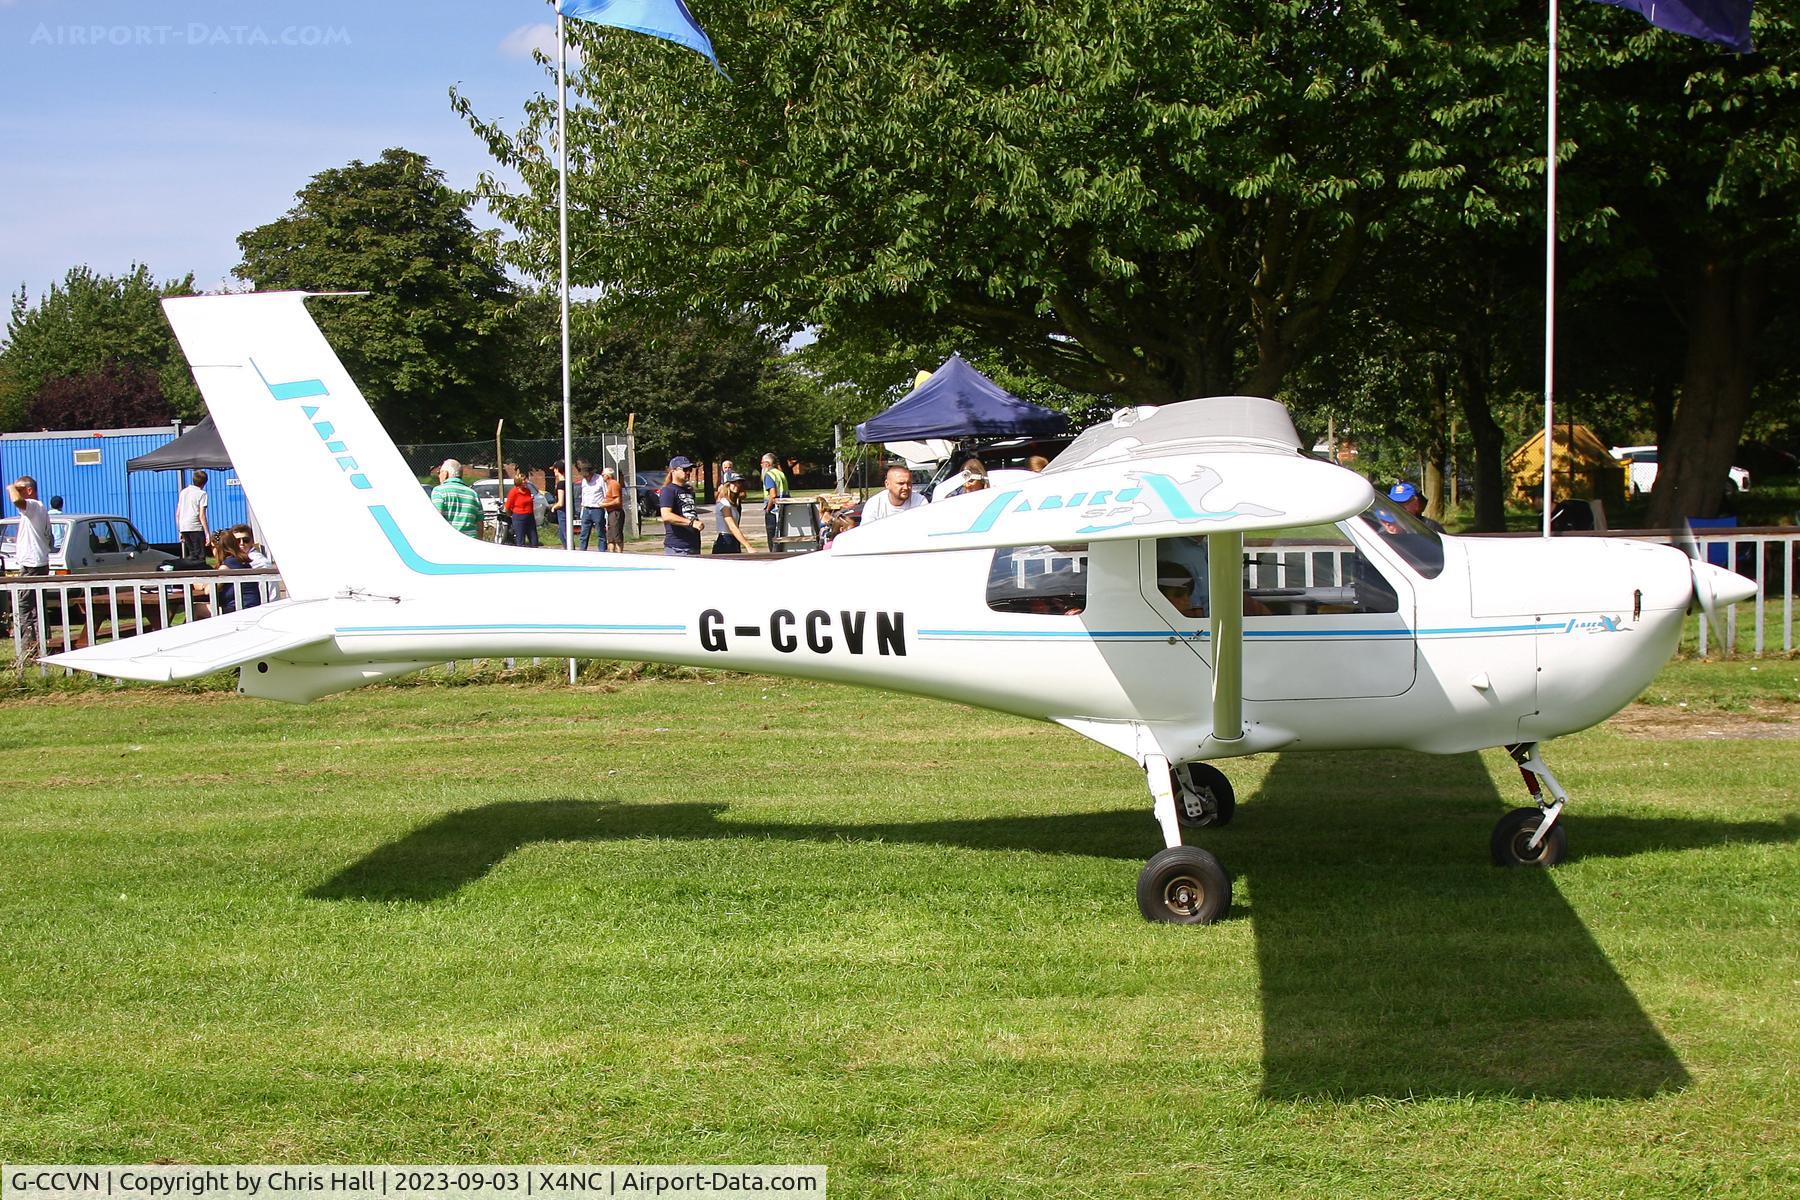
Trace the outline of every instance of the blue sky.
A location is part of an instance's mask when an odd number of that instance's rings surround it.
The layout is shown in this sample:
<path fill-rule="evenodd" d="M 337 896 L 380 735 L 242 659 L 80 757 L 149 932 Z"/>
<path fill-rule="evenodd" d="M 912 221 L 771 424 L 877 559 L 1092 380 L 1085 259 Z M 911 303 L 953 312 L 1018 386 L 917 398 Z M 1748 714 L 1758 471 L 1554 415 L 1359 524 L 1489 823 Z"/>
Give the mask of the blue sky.
<path fill-rule="evenodd" d="M 0 0 L 0 284 L 10 296 L 23 283 L 34 300 L 75 264 L 117 274 L 141 260 L 161 279 L 194 272 L 200 289 L 219 288 L 239 260 L 235 236 L 284 213 L 313 174 L 399 145 L 424 154 L 459 188 L 469 188 L 491 160 L 450 107 L 447 90 L 456 83 L 481 115 L 518 123 L 527 97 L 554 86 L 530 58 L 531 44 L 553 45 L 551 9 L 541 0 L 438 0 L 430 5 L 377 0 L 173 0 Z"/>

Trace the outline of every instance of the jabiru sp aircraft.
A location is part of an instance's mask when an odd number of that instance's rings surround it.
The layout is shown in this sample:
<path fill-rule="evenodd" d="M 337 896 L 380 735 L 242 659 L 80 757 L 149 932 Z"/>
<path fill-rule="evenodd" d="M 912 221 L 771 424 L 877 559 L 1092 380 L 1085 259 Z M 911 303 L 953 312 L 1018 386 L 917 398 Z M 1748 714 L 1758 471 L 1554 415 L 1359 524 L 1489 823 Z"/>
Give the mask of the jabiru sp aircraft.
<path fill-rule="evenodd" d="M 1675 650 L 1686 610 L 1749 599 L 1752 583 L 1665 546 L 1625 540 L 1489 540 L 1441 536 L 1381 501 L 1359 474 L 1306 456 L 1285 408 L 1265 398 L 1219 397 L 1124 411 L 1083 433 L 1039 475 L 931 504 L 846 533 L 818 554 L 727 559 L 608 555 L 485 544 L 454 531 L 440 517 L 310 316 L 304 292 L 173 298 L 163 304 L 283 575 L 287 600 L 49 657 L 49 662 L 121 678 L 172 682 L 236 667 L 242 695 L 300 703 L 460 657 L 527 656 L 649 660 L 816 678 L 931 696 L 1056 723 L 1133 759 L 1143 770 L 1164 846 L 1141 871 L 1136 897 L 1150 921 L 1209 924 L 1230 911 L 1231 878 L 1212 853 L 1183 843 L 1184 830 L 1228 824 L 1236 801 L 1217 760 L 1268 751 L 1391 748 L 1449 755 L 1503 745 L 1519 765 L 1534 803 L 1502 816 L 1490 840 L 1497 864 L 1551 866 L 1565 854 L 1564 791 L 1539 752 L 1542 742 L 1601 722 L 1637 695 Z M 530 582 L 530 614 L 519 609 L 520 583 Z"/>

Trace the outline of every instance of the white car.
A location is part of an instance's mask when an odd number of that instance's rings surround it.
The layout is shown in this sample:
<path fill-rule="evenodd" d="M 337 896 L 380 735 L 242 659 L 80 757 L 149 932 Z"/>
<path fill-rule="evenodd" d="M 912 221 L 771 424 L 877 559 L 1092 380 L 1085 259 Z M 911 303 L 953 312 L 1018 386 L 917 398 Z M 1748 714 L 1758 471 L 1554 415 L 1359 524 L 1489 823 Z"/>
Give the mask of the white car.
<path fill-rule="evenodd" d="M 1634 495 L 1648 493 L 1653 489 L 1658 470 L 1658 448 L 1654 445 L 1613 447 L 1608 451 L 1614 459 L 1627 464 L 1630 490 Z M 1750 477 L 1746 469 L 1733 465 L 1729 470 L 1730 489 L 1735 492 L 1749 491 Z"/>
<path fill-rule="evenodd" d="M 499 480 L 490 478 L 476 481 L 472 484 L 482 508 L 484 518 L 497 521 L 500 517 L 504 496 L 513 487 L 514 479 Z M 532 492 L 535 517 L 540 525 L 546 523 L 551 499 L 545 492 L 528 483 L 527 488 Z"/>
<path fill-rule="evenodd" d="M 129 575 L 159 571 L 164 563 L 177 561 L 175 556 L 149 546 L 127 517 L 107 514 L 53 514 L 49 517 L 52 537 L 51 574 Z M 8 572 L 17 570 L 17 516 L 0 521 L 0 562 Z"/>

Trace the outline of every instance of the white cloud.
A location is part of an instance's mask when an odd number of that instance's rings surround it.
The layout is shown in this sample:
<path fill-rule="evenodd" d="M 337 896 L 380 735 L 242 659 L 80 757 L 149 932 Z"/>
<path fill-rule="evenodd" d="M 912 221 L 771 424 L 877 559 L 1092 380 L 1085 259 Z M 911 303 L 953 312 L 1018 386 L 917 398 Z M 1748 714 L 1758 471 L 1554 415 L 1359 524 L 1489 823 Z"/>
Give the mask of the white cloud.
<path fill-rule="evenodd" d="M 498 47 L 503 57 L 518 60 L 531 60 L 535 51 L 554 61 L 556 53 L 556 38 L 555 25 L 551 23 L 537 23 L 518 27 L 502 39 Z M 578 58 L 578 52 L 573 46 L 569 57 L 573 60 Z"/>

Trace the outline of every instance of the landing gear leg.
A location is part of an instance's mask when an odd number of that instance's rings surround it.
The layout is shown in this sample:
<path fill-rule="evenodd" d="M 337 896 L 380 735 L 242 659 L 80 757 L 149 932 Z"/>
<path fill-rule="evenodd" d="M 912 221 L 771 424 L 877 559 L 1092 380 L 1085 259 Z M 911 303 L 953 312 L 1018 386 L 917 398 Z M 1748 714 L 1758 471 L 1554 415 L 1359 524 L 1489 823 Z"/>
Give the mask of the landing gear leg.
<path fill-rule="evenodd" d="M 1166 923 L 1211 924 L 1228 914 L 1231 902 L 1231 879 L 1219 862 L 1210 852 L 1181 844 L 1181 824 L 1169 761 L 1161 755 L 1150 755 L 1145 758 L 1146 777 L 1154 800 L 1154 814 L 1164 836 L 1165 848 L 1150 859 L 1139 876 L 1137 895 L 1141 913 L 1147 920 Z"/>
<path fill-rule="evenodd" d="M 1490 844 L 1493 861 L 1498 866 L 1554 866 L 1566 856 L 1567 832 L 1558 820 L 1569 798 L 1539 753 L 1537 742 L 1510 745 L 1507 750 L 1519 767 L 1527 787 L 1536 803 L 1536 807 L 1515 809 L 1503 816 L 1494 829 Z"/>
<path fill-rule="evenodd" d="M 1166 849 L 1182 846 L 1181 828 L 1173 778 L 1169 761 L 1166 757 L 1153 754 L 1145 758 L 1145 769 L 1147 780 L 1153 800 L 1153 812 L 1163 835 Z"/>

